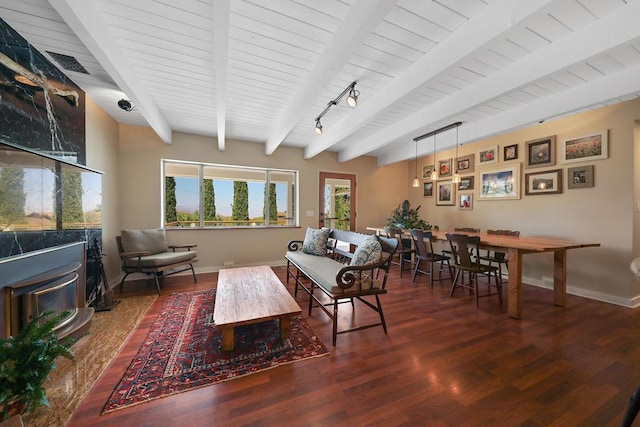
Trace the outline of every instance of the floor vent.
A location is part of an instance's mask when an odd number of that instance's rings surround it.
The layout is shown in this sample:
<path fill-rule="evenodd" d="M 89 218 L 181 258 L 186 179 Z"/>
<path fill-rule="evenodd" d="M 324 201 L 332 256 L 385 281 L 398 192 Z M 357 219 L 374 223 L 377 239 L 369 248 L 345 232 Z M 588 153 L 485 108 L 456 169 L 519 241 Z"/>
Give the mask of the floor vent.
<path fill-rule="evenodd" d="M 47 51 L 48 54 L 53 58 L 66 70 L 72 71 L 85 74 L 89 74 L 89 72 L 78 62 L 76 58 L 66 55 Z"/>

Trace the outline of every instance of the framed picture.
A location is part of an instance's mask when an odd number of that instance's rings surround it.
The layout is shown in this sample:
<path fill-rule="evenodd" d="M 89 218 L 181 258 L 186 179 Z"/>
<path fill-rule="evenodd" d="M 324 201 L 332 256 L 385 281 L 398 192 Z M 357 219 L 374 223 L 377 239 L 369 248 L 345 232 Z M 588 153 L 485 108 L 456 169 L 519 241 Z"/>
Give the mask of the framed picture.
<path fill-rule="evenodd" d="M 470 173 L 474 173 L 474 159 L 475 155 L 471 154 L 466 156 L 458 157 L 456 161 L 456 173 L 463 174 Z"/>
<path fill-rule="evenodd" d="M 423 196 L 425 197 L 429 197 L 433 196 L 433 182 L 424 182 L 423 185 Z"/>
<path fill-rule="evenodd" d="M 474 176 L 463 176 L 465 177 L 461 177 L 461 179 L 459 183 L 458 184 L 458 191 L 471 190 L 475 189 L 474 188 Z"/>
<path fill-rule="evenodd" d="M 593 160 L 606 159 L 608 156 L 608 129 L 600 132 L 584 136 L 563 140 L 561 149 L 562 161 L 564 163 L 589 161 Z"/>
<path fill-rule="evenodd" d="M 454 184 L 452 180 L 446 180 L 437 182 L 436 197 L 436 205 L 455 205 L 455 188 Z"/>
<path fill-rule="evenodd" d="M 493 147 L 488 147 L 478 151 L 478 164 L 481 166 L 492 164 L 498 162 L 498 146 L 491 146 Z"/>
<path fill-rule="evenodd" d="M 514 160 L 518 159 L 518 144 L 514 144 L 506 146 L 503 149 L 503 160 L 505 161 Z"/>
<path fill-rule="evenodd" d="M 526 142 L 526 168 L 531 168 L 549 166 L 555 165 L 555 144 L 556 136 L 550 136 Z"/>
<path fill-rule="evenodd" d="M 478 200 L 495 200 L 516 199 L 520 199 L 520 163 L 497 168 L 482 170 L 478 172 L 479 183 L 478 194 Z"/>
<path fill-rule="evenodd" d="M 567 173 L 567 185 L 568 189 L 587 188 L 594 187 L 594 165 L 586 165 L 588 166 L 574 167 L 568 168 Z"/>
<path fill-rule="evenodd" d="M 471 193 L 467 193 L 469 194 L 459 194 L 459 199 L 458 208 L 462 210 L 468 210 L 472 209 L 473 206 L 472 201 L 473 198 Z"/>
<path fill-rule="evenodd" d="M 431 179 L 431 175 L 434 170 L 435 166 L 434 164 L 429 164 L 427 165 L 423 165 L 422 168 L 422 179 Z"/>
<path fill-rule="evenodd" d="M 527 173 L 525 176 L 525 195 L 548 194 L 557 194 L 562 193 L 562 169 L 557 169 L 543 172 Z"/>
<path fill-rule="evenodd" d="M 453 159 L 449 158 L 448 159 L 438 160 L 439 168 L 438 166 L 439 177 L 445 177 L 452 176 L 453 172 L 452 171 L 452 160 Z"/>

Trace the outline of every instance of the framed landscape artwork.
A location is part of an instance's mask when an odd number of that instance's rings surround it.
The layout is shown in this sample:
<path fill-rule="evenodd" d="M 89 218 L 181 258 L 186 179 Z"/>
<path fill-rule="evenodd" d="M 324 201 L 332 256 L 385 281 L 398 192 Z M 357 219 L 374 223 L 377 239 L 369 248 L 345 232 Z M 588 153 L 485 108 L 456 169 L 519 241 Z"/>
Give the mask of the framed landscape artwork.
<path fill-rule="evenodd" d="M 498 146 L 491 146 L 493 147 L 488 147 L 478 151 L 478 164 L 481 166 L 497 163 L 498 161 Z"/>
<path fill-rule="evenodd" d="M 568 189 L 587 188 L 594 187 L 594 165 L 586 165 L 588 166 L 574 167 L 568 168 L 567 173 L 567 185 Z"/>
<path fill-rule="evenodd" d="M 470 173 L 474 173 L 474 157 L 476 157 L 472 154 L 466 156 L 458 157 L 456 161 L 456 173 L 463 174 Z"/>
<path fill-rule="evenodd" d="M 429 164 L 427 165 L 423 165 L 422 168 L 422 179 L 431 179 L 431 175 L 434 170 L 435 166 L 434 164 Z"/>
<path fill-rule="evenodd" d="M 436 205 L 455 205 L 455 189 L 454 184 L 452 180 L 446 180 L 444 181 L 438 181 L 436 191 Z"/>
<path fill-rule="evenodd" d="M 518 144 L 514 144 L 506 146 L 502 149 L 504 150 L 503 155 L 503 160 L 506 161 L 514 160 L 518 159 Z"/>
<path fill-rule="evenodd" d="M 520 163 L 491 169 L 480 170 L 478 174 L 479 179 L 478 200 L 495 200 L 516 199 L 520 199 Z"/>
<path fill-rule="evenodd" d="M 562 142 L 561 153 L 563 163 L 578 162 L 582 162 L 594 160 L 605 159 L 608 157 L 608 129 L 600 132 L 584 136 L 567 139 Z"/>
<path fill-rule="evenodd" d="M 458 185 L 458 190 L 460 191 L 469 190 L 473 190 L 474 188 L 474 176 L 463 176 L 465 177 L 461 177 L 461 179 Z"/>
<path fill-rule="evenodd" d="M 459 194 L 459 199 L 458 208 L 462 210 L 469 210 L 473 208 L 472 199 L 473 199 L 472 194 L 468 193 L 470 194 Z"/>
<path fill-rule="evenodd" d="M 555 154 L 556 150 L 555 145 L 556 136 L 550 136 L 526 142 L 526 168 L 531 168 L 549 166 L 555 165 Z"/>
<path fill-rule="evenodd" d="M 424 182 L 423 185 L 423 197 L 429 197 L 433 196 L 433 182 Z"/>
<path fill-rule="evenodd" d="M 527 173 L 525 177 L 525 195 L 550 194 L 557 194 L 562 193 L 562 169 L 548 171 L 531 173 Z"/>
<path fill-rule="evenodd" d="M 450 158 L 438 161 L 439 166 L 438 169 L 439 177 L 447 177 L 452 176 L 453 172 L 452 171 L 452 160 L 453 159 Z"/>

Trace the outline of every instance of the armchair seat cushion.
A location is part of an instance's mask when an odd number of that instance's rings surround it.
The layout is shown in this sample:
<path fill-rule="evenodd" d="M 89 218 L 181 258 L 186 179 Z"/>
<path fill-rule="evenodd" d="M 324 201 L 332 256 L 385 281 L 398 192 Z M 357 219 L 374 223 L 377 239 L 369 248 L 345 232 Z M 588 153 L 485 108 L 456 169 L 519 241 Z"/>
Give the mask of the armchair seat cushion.
<path fill-rule="evenodd" d="M 142 256 L 138 260 L 138 257 L 131 257 L 126 259 L 126 267 L 135 269 L 138 268 L 157 268 L 165 266 L 188 262 L 196 258 L 198 252 L 192 251 L 183 251 L 179 252 L 165 252 Z"/>

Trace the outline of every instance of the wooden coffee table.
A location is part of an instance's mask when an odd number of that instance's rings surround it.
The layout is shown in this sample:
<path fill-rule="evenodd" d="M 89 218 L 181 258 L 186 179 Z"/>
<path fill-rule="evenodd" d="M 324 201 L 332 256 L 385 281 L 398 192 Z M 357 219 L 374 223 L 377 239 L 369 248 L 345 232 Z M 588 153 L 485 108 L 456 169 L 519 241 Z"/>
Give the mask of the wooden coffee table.
<path fill-rule="evenodd" d="M 222 331 L 222 350 L 227 351 L 234 349 L 234 327 L 242 325 L 262 322 L 275 319 L 279 319 L 280 335 L 281 339 L 285 339 L 289 336 L 291 316 L 302 313 L 300 307 L 283 284 L 269 266 L 221 269 L 219 273 L 214 310 L 214 326 Z"/>

